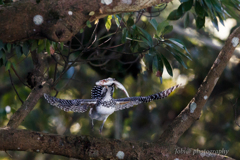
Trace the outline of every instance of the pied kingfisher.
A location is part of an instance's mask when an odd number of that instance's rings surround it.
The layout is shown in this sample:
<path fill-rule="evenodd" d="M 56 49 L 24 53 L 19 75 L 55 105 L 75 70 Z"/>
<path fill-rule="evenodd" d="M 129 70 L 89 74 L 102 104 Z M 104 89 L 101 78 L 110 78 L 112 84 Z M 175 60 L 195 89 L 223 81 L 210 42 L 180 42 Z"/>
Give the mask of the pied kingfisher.
<path fill-rule="evenodd" d="M 77 99 L 71 100 L 59 99 L 51 96 L 47 94 L 44 94 L 45 99 L 52 105 L 57 107 L 65 111 L 70 111 L 83 113 L 89 109 L 89 115 L 92 121 L 92 129 L 94 125 L 93 120 L 95 119 L 103 122 L 100 128 L 100 133 L 101 133 L 105 122 L 107 119 L 109 115 L 116 111 L 131 107 L 135 105 L 137 105 L 141 103 L 145 103 L 149 102 L 153 100 L 160 99 L 167 97 L 170 93 L 180 86 L 181 85 L 177 85 L 170 88 L 161 92 L 152 95 L 141 97 L 143 96 L 137 97 L 129 97 L 128 93 L 123 85 L 114 79 L 112 78 L 107 78 L 96 82 L 96 86 L 94 86 L 91 92 L 91 98 L 93 99 Z M 125 98 L 114 99 L 112 98 L 114 90 L 114 87 L 118 88 L 124 91 L 127 97 Z"/>

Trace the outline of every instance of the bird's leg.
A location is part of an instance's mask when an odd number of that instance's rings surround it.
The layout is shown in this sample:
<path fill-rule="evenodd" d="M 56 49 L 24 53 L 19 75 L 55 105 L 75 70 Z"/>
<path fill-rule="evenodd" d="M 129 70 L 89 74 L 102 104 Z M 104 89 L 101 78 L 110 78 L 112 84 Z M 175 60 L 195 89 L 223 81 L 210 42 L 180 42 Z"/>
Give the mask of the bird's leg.
<path fill-rule="evenodd" d="M 100 134 L 102 134 L 102 132 L 104 124 L 106 121 L 108 117 L 106 117 L 103 121 L 103 122 L 100 128 Z"/>

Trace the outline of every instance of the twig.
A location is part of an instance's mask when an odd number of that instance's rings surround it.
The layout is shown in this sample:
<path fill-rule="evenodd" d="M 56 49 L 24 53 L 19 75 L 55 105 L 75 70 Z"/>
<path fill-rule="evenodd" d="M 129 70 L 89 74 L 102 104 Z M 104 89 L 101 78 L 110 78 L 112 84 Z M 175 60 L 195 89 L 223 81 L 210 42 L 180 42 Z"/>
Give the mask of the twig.
<path fill-rule="evenodd" d="M 6 149 L 5 152 L 12 160 L 13 156 L 8 153 Z"/>
<path fill-rule="evenodd" d="M 104 63 L 100 64 L 95 64 L 90 61 L 89 63 L 88 61 L 89 64 L 95 67 L 100 67 L 106 65 L 110 60 L 111 59 L 107 59 Z"/>
<path fill-rule="evenodd" d="M 13 83 L 10 71 L 9 69 L 8 71 L 11 82 L 12 85 L 18 97 L 22 104 L 23 104 L 23 102 L 18 93 Z"/>
<path fill-rule="evenodd" d="M 70 80 L 73 80 L 71 79 L 75 76 L 76 72 L 74 70 L 73 76 L 72 74 L 71 78 L 69 78 L 67 82 L 60 90 L 60 91 L 64 88 L 69 84 Z"/>
<path fill-rule="evenodd" d="M 137 62 L 138 60 L 141 56 L 139 54 L 136 59 L 132 61 L 126 62 L 122 62 L 124 61 L 118 60 L 118 61 L 123 64 L 131 64 Z"/>
<path fill-rule="evenodd" d="M 53 89 L 57 92 L 56 93 L 54 97 L 56 97 L 58 95 L 59 91 L 55 88 Z"/>
<path fill-rule="evenodd" d="M 13 70 L 15 74 L 22 83 L 29 88 L 31 88 L 28 84 L 24 83 L 20 77 L 17 73 L 12 64 L 11 67 L 12 71 Z"/>

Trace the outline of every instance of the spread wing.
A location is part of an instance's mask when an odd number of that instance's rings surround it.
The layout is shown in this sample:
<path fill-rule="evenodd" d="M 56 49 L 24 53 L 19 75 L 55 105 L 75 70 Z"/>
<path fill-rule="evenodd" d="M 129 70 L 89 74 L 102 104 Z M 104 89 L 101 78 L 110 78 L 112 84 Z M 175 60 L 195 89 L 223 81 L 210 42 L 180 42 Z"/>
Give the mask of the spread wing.
<path fill-rule="evenodd" d="M 48 103 L 61 109 L 61 110 L 68 111 L 78 112 L 82 113 L 88 110 L 88 108 L 90 108 L 94 106 L 96 104 L 97 100 L 98 99 L 81 99 L 67 100 L 61 99 L 54 97 L 51 96 L 47 94 L 44 94 L 45 99 L 49 102 Z"/>
<path fill-rule="evenodd" d="M 135 105 L 137 105 L 141 103 L 147 103 L 154 100 L 161 99 L 166 97 L 173 91 L 181 85 L 177 85 L 175 86 L 174 86 L 168 89 L 158 93 L 144 97 L 135 97 L 125 98 L 115 99 L 116 104 L 115 109 L 115 111 L 121 110 L 131 107 Z"/>

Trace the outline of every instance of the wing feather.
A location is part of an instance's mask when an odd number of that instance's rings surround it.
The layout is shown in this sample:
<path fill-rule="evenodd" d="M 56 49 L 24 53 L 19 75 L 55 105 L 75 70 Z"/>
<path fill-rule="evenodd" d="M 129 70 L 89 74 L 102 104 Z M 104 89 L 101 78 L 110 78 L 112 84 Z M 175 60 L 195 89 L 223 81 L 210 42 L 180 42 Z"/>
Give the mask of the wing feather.
<path fill-rule="evenodd" d="M 143 97 L 135 97 L 125 98 L 115 99 L 116 104 L 115 111 L 122 110 L 127 108 L 132 107 L 135 105 L 137 105 L 141 103 L 147 103 L 154 100 L 161 99 L 166 97 L 177 88 L 181 85 L 179 84 L 161 92 L 151 95 Z"/>
<path fill-rule="evenodd" d="M 70 111 L 83 113 L 83 112 L 87 111 L 87 110 L 95 105 L 97 101 L 96 99 L 79 99 L 69 100 L 61 99 L 54 97 L 51 96 L 47 94 L 44 94 L 45 99 L 49 102 L 48 103 L 54 106 L 55 106 L 60 109 L 66 111 Z"/>

